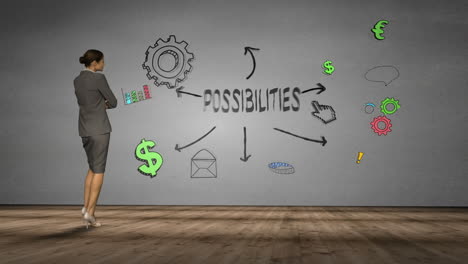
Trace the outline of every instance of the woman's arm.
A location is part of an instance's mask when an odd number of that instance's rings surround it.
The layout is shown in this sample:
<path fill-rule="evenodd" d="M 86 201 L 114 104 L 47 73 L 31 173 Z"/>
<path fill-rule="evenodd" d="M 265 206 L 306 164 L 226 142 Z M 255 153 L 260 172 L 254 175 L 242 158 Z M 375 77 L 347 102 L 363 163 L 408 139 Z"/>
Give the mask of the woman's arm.
<path fill-rule="evenodd" d="M 115 96 L 110 88 L 106 79 L 104 75 L 99 73 L 97 87 L 98 89 L 105 99 L 108 105 L 106 108 L 106 109 L 110 108 L 108 109 L 116 108 L 117 104 L 117 100 Z"/>

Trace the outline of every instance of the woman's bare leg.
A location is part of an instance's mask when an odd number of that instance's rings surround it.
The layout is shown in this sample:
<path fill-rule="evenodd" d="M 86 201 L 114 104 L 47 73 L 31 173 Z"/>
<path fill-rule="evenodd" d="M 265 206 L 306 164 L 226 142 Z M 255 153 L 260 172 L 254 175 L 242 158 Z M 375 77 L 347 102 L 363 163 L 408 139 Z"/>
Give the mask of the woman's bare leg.
<path fill-rule="evenodd" d="M 85 182 L 84 195 L 84 207 L 87 208 L 88 208 L 89 204 L 89 197 L 90 197 L 92 178 L 93 180 L 94 175 L 93 171 L 90 169 L 88 169 L 88 170 Z"/>
<path fill-rule="evenodd" d="M 99 197 L 103 181 L 104 173 L 95 173 L 93 179 L 92 177 L 91 189 L 87 211 L 89 215 L 94 216 L 95 209 L 97 201 Z"/>

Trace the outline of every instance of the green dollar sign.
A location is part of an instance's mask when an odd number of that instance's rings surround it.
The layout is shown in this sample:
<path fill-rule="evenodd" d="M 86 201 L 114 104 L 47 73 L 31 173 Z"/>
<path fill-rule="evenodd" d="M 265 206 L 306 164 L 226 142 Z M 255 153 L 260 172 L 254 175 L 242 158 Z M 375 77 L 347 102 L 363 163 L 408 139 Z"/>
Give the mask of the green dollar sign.
<path fill-rule="evenodd" d="M 149 151 L 149 149 L 154 147 L 155 145 L 154 141 L 142 139 L 141 142 L 137 146 L 135 150 L 135 155 L 138 160 L 147 162 L 147 164 L 142 165 L 137 168 L 139 172 L 145 175 L 150 175 L 152 178 L 156 176 L 158 171 L 161 166 L 163 162 L 162 156 L 158 153 Z"/>
<path fill-rule="evenodd" d="M 327 60 L 327 61 L 323 63 L 323 67 L 325 68 L 324 73 L 330 75 L 334 72 L 335 69 L 334 66 L 330 65 L 333 63 L 331 61 Z"/>

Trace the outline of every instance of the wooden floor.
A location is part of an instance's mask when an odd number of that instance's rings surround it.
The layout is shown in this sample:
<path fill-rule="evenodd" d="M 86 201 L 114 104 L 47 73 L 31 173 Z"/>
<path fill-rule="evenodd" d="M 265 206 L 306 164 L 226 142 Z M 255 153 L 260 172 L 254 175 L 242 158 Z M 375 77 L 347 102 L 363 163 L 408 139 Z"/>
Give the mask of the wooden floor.
<path fill-rule="evenodd" d="M 104 226 L 87 229 L 81 221 L 81 206 L 6 206 L 0 206 L 0 263 L 163 263 L 212 264 L 237 263 L 241 264 L 256 263 L 354 263 L 358 264 L 369 263 L 383 264 L 388 263 L 436 263 L 441 264 L 468 263 L 468 208 L 386 207 L 278 207 L 222 206 L 107 206 L 99 205 L 95 215 Z"/>

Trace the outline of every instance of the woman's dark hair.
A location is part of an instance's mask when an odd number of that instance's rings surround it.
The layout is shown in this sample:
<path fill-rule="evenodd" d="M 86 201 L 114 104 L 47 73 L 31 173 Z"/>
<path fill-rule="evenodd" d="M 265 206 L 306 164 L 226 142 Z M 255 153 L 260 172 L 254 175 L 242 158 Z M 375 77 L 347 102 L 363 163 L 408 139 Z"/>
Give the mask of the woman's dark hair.
<path fill-rule="evenodd" d="M 98 50 L 92 49 L 88 50 L 87 50 L 84 55 L 79 58 L 79 62 L 87 67 L 94 61 L 98 62 L 102 60 L 103 56 L 104 56 L 102 52 Z"/>

